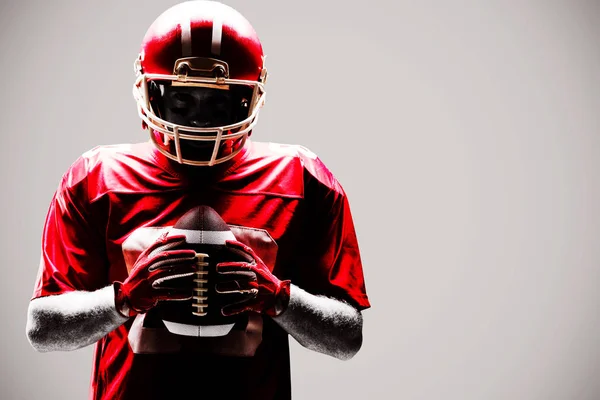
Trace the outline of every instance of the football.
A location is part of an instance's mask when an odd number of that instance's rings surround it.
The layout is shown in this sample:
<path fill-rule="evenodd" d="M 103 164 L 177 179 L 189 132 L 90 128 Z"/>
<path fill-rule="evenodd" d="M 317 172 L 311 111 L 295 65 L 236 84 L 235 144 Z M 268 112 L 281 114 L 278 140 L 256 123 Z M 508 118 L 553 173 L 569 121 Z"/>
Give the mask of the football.
<path fill-rule="evenodd" d="M 231 316 L 223 316 L 220 309 L 229 302 L 234 301 L 239 294 L 228 294 L 216 293 L 215 287 L 218 282 L 232 279 L 216 272 L 216 266 L 219 262 L 230 261 L 242 261 L 243 259 L 227 249 L 225 245 L 226 240 L 235 240 L 235 237 L 227 224 L 213 208 L 206 206 L 197 206 L 185 213 L 174 225 L 169 231 L 169 236 L 176 235 L 184 235 L 186 239 L 185 248 L 191 248 L 196 252 L 197 271 L 193 277 L 180 278 L 176 284 L 187 288 L 191 287 L 193 295 L 192 299 L 183 301 L 167 301 L 161 302 L 155 307 L 156 313 L 170 332 L 179 335 L 202 337 L 207 336 L 222 336 L 228 334 L 237 324 L 245 329 L 248 315 L 242 314 Z"/>

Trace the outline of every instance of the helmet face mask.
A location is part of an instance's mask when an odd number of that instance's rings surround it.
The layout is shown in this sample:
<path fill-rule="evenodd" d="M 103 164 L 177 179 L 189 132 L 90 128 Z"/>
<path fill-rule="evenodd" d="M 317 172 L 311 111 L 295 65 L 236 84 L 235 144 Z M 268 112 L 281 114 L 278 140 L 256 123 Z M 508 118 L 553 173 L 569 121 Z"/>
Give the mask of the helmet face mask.
<path fill-rule="evenodd" d="M 225 126 L 247 118 L 247 108 L 246 115 L 240 114 L 243 109 L 242 103 L 246 103 L 245 99 L 237 99 L 237 91 L 229 90 L 221 90 L 213 88 L 188 86 L 159 85 L 160 100 L 154 105 L 151 99 L 152 107 L 159 116 L 169 122 L 183 126 L 207 128 Z"/>
<path fill-rule="evenodd" d="M 151 109 L 156 116 L 169 124 L 157 122 L 154 124 L 161 124 L 166 133 L 154 130 L 155 135 L 165 146 L 169 146 L 169 153 L 178 155 L 174 138 L 176 125 L 180 136 L 179 150 L 182 160 L 210 160 L 217 146 L 216 155 L 222 157 L 232 154 L 233 150 L 241 147 L 246 137 L 237 135 L 244 127 L 229 129 L 223 132 L 222 139 L 218 144 L 215 137 L 218 133 L 218 128 L 234 125 L 241 121 L 245 121 L 249 116 L 249 104 L 253 91 L 250 87 L 239 85 L 230 85 L 228 89 L 203 86 L 173 85 L 169 82 L 153 81 L 149 91 Z M 190 134 L 200 139 L 204 136 L 205 140 L 181 140 L 182 135 Z M 206 128 L 205 132 L 198 133 L 190 130 L 196 128 Z"/>
<path fill-rule="evenodd" d="M 132 90 L 144 128 L 149 130 L 152 141 L 159 151 L 169 158 L 183 164 L 199 166 L 210 166 L 230 160 L 242 149 L 247 138 L 256 124 L 259 111 L 265 100 L 266 69 L 261 45 L 256 33 L 247 20 L 231 7 L 213 1 L 190 1 L 173 6 L 158 17 L 150 27 L 145 35 L 140 54 L 135 63 L 136 79 Z M 181 101 L 184 97 L 188 102 L 178 102 L 177 95 Z"/>

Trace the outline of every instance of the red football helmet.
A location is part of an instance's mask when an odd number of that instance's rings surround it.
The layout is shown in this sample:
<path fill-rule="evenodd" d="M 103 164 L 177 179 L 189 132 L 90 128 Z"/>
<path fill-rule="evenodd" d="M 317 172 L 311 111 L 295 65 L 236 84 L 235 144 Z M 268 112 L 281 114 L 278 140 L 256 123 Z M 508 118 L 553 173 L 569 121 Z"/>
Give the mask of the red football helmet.
<path fill-rule="evenodd" d="M 136 79 L 133 92 L 144 127 L 148 129 L 153 143 L 164 155 L 183 164 L 202 166 L 211 166 L 231 159 L 240 151 L 256 123 L 259 111 L 265 100 L 265 87 L 267 73 L 264 63 L 265 59 L 261 43 L 254 29 L 246 18 L 229 6 L 213 1 L 188 1 L 176 5 L 166 10 L 151 24 L 144 37 L 139 55 L 135 62 Z M 209 127 L 194 127 L 175 124 L 160 117 L 160 113 L 153 105 L 156 83 L 228 90 L 244 87 L 251 93 L 247 106 L 239 121 L 225 126 Z M 208 156 L 182 152 L 182 143 L 198 143 L 197 141 L 214 144 L 211 151 L 206 152 Z"/>

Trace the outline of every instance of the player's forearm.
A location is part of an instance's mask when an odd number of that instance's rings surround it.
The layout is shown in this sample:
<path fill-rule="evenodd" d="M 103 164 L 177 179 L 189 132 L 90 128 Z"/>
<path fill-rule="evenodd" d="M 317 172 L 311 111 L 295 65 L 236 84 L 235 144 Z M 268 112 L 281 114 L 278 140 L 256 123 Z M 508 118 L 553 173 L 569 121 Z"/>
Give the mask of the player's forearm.
<path fill-rule="evenodd" d="M 116 311 L 113 286 L 111 285 L 93 292 L 77 291 L 51 296 L 37 298 L 31 301 L 29 306 L 26 332 L 31 345 L 39 352 L 76 350 L 94 343 L 128 320 Z"/>
<path fill-rule="evenodd" d="M 304 347 L 344 360 L 352 358 L 359 350 L 362 344 L 362 316 L 360 312 L 351 306 L 338 300 L 311 294 L 292 284 L 289 305 L 286 311 L 273 319 Z"/>

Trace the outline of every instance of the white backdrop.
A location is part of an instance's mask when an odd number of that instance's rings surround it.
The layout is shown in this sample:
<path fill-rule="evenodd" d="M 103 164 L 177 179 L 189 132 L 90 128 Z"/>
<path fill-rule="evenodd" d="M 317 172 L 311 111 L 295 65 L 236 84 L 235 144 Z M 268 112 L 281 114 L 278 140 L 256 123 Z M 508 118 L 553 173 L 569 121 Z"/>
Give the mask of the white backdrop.
<path fill-rule="evenodd" d="M 262 38 L 270 74 L 266 101 L 253 140 L 303 144 L 318 154 L 338 178 L 348 193 L 363 257 L 367 288 L 373 307 L 365 312 L 364 346 L 354 359 L 344 362 L 307 350 L 291 340 L 294 399 L 529 400 L 597 400 L 600 396 L 600 291 L 600 184 L 600 4 L 596 1 L 373 1 L 365 2 L 308 0 L 300 2 L 231 0 L 227 3 L 246 15 Z M 0 344 L 0 399 L 82 399 L 87 397 L 93 347 L 62 353 L 35 353 L 25 338 L 26 311 L 38 266 L 41 231 L 48 204 L 63 172 L 81 153 L 96 145 L 146 140 L 132 99 L 133 61 L 148 25 L 174 1 L 8 1 L 0 5 L 0 71 L 3 77 L 0 105 L 3 146 L 1 165 L 3 183 L 0 300 L 0 316 L 5 323 Z"/>

